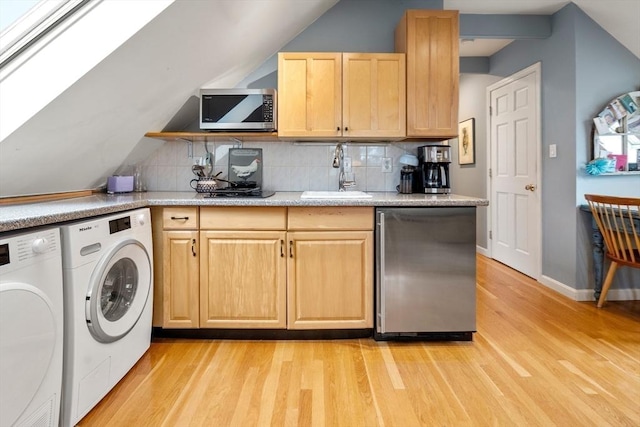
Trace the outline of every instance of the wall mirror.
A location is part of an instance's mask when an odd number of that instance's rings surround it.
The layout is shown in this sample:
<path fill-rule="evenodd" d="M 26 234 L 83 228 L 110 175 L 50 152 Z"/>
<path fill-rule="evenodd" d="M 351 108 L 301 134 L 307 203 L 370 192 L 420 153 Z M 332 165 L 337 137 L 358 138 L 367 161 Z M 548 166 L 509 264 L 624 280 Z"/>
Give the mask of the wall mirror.
<path fill-rule="evenodd" d="M 614 174 L 633 172 L 638 173 L 640 162 L 640 90 L 623 94 L 610 101 L 594 120 L 593 159 L 606 158 L 611 160 L 607 173 Z"/>

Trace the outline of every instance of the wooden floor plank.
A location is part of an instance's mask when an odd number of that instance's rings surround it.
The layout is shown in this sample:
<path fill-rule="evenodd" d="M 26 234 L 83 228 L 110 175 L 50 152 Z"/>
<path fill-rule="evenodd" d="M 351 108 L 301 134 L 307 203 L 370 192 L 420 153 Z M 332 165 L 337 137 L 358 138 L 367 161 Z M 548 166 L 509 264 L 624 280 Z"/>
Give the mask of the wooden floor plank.
<path fill-rule="evenodd" d="M 150 349 L 121 382 L 81 421 L 80 426 L 292 426 L 403 427 L 444 425 L 451 426 L 640 426 L 640 301 L 610 302 L 598 310 L 593 302 L 575 302 L 494 261 L 478 255 L 477 316 L 478 330 L 472 342 L 377 342 L 371 339 L 250 341 L 239 340 L 154 339 Z"/>

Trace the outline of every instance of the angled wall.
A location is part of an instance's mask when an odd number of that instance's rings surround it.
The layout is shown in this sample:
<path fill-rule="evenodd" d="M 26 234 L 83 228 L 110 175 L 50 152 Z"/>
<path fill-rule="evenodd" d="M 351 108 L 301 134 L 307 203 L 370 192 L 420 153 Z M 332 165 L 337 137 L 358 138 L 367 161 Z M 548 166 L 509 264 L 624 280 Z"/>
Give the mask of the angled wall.
<path fill-rule="evenodd" d="M 636 176 L 589 178 L 583 173 L 589 147 L 589 122 L 611 97 L 637 88 L 640 71 L 639 60 L 602 29 L 574 4 L 569 4 L 552 16 L 552 36 L 544 40 L 521 40 L 512 43 L 493 56 L 490 61 L 491 75 L 508 76 L 538 61 L 542 63 L 542 226 L 542 280 L 558 283 L 579 291 L 591 288 L 591 263 L 584 257 L 590 250 L 583 217 L 578 208 L 584 201 L 583 194 L 589 190 L 610 194 L 637 194 L 640 190 L 640 178 Z M 557 144 L 557 158 L 550 158 L 546 155 L 550 144 Z M 635 286 L 640 288 L 640 280 L 634 280 Z"/>
<path fill-rule="evenodd" d="M 337 0 L 236 1 L 232 0 L 199 1 L 181 0 L 160 2 L 139 0 L 135 3 L 155 10 L 162 4 L 169 3 L 155 18 L 125 38 L 105 57 L 73 78 L 66 87 L 46 100 L 44 105 L 33 111 L 0 141 L 0 196 L 14 196 L 79 190 L 100 187 L 125 161 L 137 162 L 149 155 L 164 142 L 143 137 L 146 131 L 161 130 L 179 108 L 208 80 L 220 87 L 233 86 L 335 4 Z M 129 2 L 106 1 L 96 3 L 123 8 L 119 16 L 111 16 L 104 24 L 108 27 L 117 27 L 127 14 Z M 54 65 L 39 67 L 39 80 L 46 88 L 51 70 L 71 66 L 62 59 L 50 58 Z M 91 32 L 73 37 L 90 46 L 94 39 L 109 38 L 112 32 L 103 29 L 98 35 Z M 26 85 L 18 95 L 25 104 L 39 97 L 38 91 Z M 11 104 L 1 110 L 0 123 L 4 122 L 5 116 L 13 108 Z M 67 47 L 66 54 L 83 55 L 82 51 Z"/>

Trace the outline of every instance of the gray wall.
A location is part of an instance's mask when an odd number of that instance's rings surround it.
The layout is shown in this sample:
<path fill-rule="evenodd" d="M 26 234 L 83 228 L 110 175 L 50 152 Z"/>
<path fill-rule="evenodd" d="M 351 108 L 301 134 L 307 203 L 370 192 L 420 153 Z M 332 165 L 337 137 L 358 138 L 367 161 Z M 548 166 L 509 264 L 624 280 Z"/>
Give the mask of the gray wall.
<path fill-rule="evenodd" d="M 612 194 L 628 192 L 640 188 L 640 177 L 622 177 L 590 178 L 583 173 L 589 150 L 588 132 L 591 118 L 615 95 L 638 88 L 638 59 L 596 24 L 574 4 L 570 4 L 552 16 L 552 36 L 547 39 L 516 40 L 490 59 L 490 76 L 461 75 L 460 120 L 476 117 L 476 165 L 460 167 L 455 160 L 452 169 L 452 181 L 455 193 L 486 197 L 486 87 L 498 80 L 497 76 L 506 77 L 537 62 L 542 63 L 542 268 L 543 275 L 576 289 L 592 288 L 589 232 L 578 208 L 587 189 L 584 180 L 592 190 Z M 393 31 L 404 10 L 412 8 L 442 9 L 442 1 L 376 0 L 342 0 L 280 50 L 285 51 L 393 51 Z M 277 60 L 275 54 L 238 86 L 276 87 Z M 486 209 L 479 209 L 478 245 L 486 248 Z M 558 157 L 551 159 L 546 156 L 550 144 L 557 144 Z M 458 159 L 455 139 L 450 142 L 454 147 L 454 159 Z"/>
<path fill-rule="evenodd" d="M 542 40 L 523 40 L 514 42 L 493 56 L 490 61 L 491 75 L 508 76 L 538 61 L 542 64 L 542 274 L 552 279 L 576 289 L 590 289 L 591 262 L 584 257 L 590 250 L 590 240 L 584 222 L 584 215 L 579 212 L 578 206 L 584 203 L 583 193 L 590 191 L 611 194 L 638 194 L 640 190 L 640 176 L 590 178 L 585 176 L 584 169 L 590 144 L 589 137 L 589 121 L 614 96 L 637 88 L 640 71 L 640 60 L 620 45 L 574 4 L 569 4 L 552 17 L 552 37 Z M 557 144 L 558 158 L 551 159 L 547 156 L 549 144 Z M 628 288 L 632 283 L 627 280 L 624 286 Z M 635 280 L 636 287 L 640 287 L 640 280 Z"/>
<path fill-rule="evenodd" d="M 406 9 L 443 9 L 443 0 L 342 0 L 287 44 L 278 51 L 287 52 L 394 52 L 394 32 L 396 26 Z M 277 87 L 277 52 L 237 86 L 239 87 Z"/>
<path fill-rule="evenodd" d="M 475 164 L 469 165 L 458 165 L 458 138 L 449 141 L 452 147 L 452 162 L 451 166 L 452 184 L 452 191 L 457 194 L 487 198 L 487 175 L 489 166 L 487 156 L 487 115 L 486 88 L 492 84 L 500 80 L 500 77 L 487 75 L 469 74 L 460 74 L 460 87 L 459 120 L 463 121 L 471 118 L 475 118 Z M 488 249 L 487 228 L 487 207 L 477 207 L 477 246 Z"/>
<path fill-rule="evenodd" d="M 575 15 L 576 25 L 576 62 L 577 66 L 576 85 L 576 110 L 577 114 L 576 133 L 576 165 L 577 170 L 576 189 L 576 201 L 578 205 L 585 203 L 584 195 L 589 193 L 640 197 L 640 175 L 630 177 L 618 176 L 597 177 L 586 174 L 583 165 L 591 159 L 591 144 L 584 144 L 591 139 L 592 118 L 600 112 L 609 101 L 625 92 L 636 90 L 640 90 L 640 59 L 614 40 L 585 14 L 579 13 Z M 576 284 L 578 289 L 590 288 L 593 282 L 591 241 L 591 217 L 587 212 L 577 211 L 577 259 Z M 626 267 L 620 267 L 615 278 L 613 288 L 633 288 L 640 289 L 640 271 Z"/>

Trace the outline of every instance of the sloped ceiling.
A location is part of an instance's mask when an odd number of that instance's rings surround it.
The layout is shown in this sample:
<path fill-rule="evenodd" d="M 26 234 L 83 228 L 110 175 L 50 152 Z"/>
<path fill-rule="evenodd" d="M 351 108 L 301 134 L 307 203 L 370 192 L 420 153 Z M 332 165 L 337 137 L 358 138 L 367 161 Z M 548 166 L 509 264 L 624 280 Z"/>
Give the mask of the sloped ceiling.
<path fill-rule="evenodd" d="M 0 197 L 69 191 L 100 187 L 132 153 L 141 158 L 153 152 L 161 142 L 143 138 L 145 132 L 162 128 L 183 104 L 204 83 L 221 87 L 232 87 L 334 5 L 338 0 L 208 1 L 177 0 L 169 7 L 26 123 L 0 142 Z"/>
<path fill-rule="evenodd" d="M 125 162 L 135 163 L 149 155 L 163 142 L 142 137 L 148 130 L 161 130 L 200 86 L 234 87 L 340 0 L 176 0 L 153 20 L 23 125 L 0 142 L 0 197 L 70 191 L 98 187 Z M 640 13 L 640 0 L 575 0 L 576 4 L 624 45 L 638 56 L 640 52 L 640 33 L 637 26 Z M 445 9 L 459 9 L 463 13 L 551 13 L 570 2 L 557 0 L 442 0 Z M 37 94 L 25 93 L 25 102 Z M 43 70 L 43 79 L 47 78 L 47 70 Z"/>

